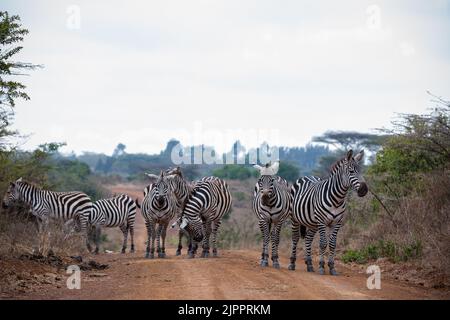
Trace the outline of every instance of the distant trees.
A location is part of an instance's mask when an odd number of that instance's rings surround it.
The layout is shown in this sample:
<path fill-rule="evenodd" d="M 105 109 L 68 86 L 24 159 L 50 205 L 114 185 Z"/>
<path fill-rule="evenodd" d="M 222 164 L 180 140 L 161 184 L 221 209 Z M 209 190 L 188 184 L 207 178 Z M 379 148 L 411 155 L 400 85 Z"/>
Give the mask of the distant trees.
<path fill-rule="evenodd" d="M 335 147 L 337 150 L 344 151 L 351 149 L 357 150 L 364 149 L 371 151 L 377 151 L 388 136 L 382 135 L 366 133 L 362 133 L 354 131 L 328 131 L 323 134 L 324 135 L 313 137 L 312 141 L 314 142 L 321 143 Z"/>

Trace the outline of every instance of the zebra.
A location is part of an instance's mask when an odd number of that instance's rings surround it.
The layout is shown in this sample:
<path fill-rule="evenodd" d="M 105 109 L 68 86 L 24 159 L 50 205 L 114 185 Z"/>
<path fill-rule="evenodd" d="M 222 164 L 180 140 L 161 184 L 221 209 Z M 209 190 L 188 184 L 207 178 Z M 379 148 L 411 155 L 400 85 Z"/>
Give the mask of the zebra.
<path fill-rule="evenodd" d="M 154 258 L 155 244 L 155 237 L 157 240 L 157 250 L 159 258 L 165 258 L 165 239 L 168 225 L 178 211 L 177 200 L 173 191 L 167 180 L 164 171 L 161 171 L 160 176 L 156 176 L 151 174 L 146 175 L 151 179 L 152 183 L 144 189 L 144 200 L 141 205 L 141 211 L 144 218 L 147 230 L 148 238 L 145 258 Z M 155 232 L 156 223 L 158 224 L 157 235 Z M 160 247 L 160 238 L 162 238 L 162 244 Z"/>
<path fill-rule="evenodd" d="M 272 240 L 272 262 L 274 268 L 280 268 L 278 257 L 278 248 L 280 237 L 280 232 L 283 224 L 289 217 L 292 199 L 289 189 L 288 181 L 276 175 L 278 168 L 278 162 L 271 165 L 267 164 L 263 167 L 256 165 L 253 166 L 260 171 L 261 175 L 255 186 L 252 207 L 259 221 L 259 227 L 263 236 L 263 244 L 262 255 L 260 265 L 264 267 L 268 267 L 268 259 L 269 255 L 268 250 L 269 241 Z"/>
<path fill-rule="evenodd" d="M 135 252 L 134 241 L 134 225 L 136 216 L 136 212 L 139 205 L 138 200 L 133 200 L 130 196 L 123 194 L 111 198 L 98 200 L 93 203 L 93 209 L 89 217 L 88 224 L 94 227 L 95 237 L 94 237 L 96 246 L 95 253 L 99 253 L 99 244 L 101 229 L 102 227 L 106 227 L 110 228 L 115 227 L 119 227 L 123 234 L 123 240 L 122 253 L 126 253 L 128 234 L 130 232 L 131 242 L 131 253 Z M 90 244 L 87 249 L 91 251 Z"/>
<path fill-rule="evenodd" d="M 86 231 L 89 218 L 93 207 L 92 202 L 89 196 L 82 192 L 59 192 L 44 190 L 19 178 L 15 182 L 11 182 L 3 199 L 2 205 L 5 209 L 10 206 L 16 200 L 22 201 L 31 206 L 30 212 L 38 219 L 38 229 L 40 233 L 47 227 L 50 219 L 60 220 L 67 224 L 74 219 L 78 219 L 81 231 Z"/>
<path fill-rule="evenodd" d="M 186 204 L 190 194 L 192 193 L 196 183 L 195 181 L 192 182 L 186 181 L 179 166 L 175 168 L 171 168 L 165 171 L 166 176 L 169 184 L 174 192 L 177 199 L 177 208 L 178 206 L 177 220 L 172 224 L 172 228 L 181 223 L 181 214 Z M 183 236 L 189 237 L 186 231 L 180 228 L 179 230 L 178 245 L 176 252 L 176 256 L 181 255 L 182 245 L 182 240 Z M 191 246 L 191 242 L 189 241 Z"/>
<path fill-rule="evenodd" d="M 346 207 L 346 198 L 348 191 L 352 188 L 356 190 L 359 197 L 365 196 L 368 191 L 367 185 L 363 180 L 359 172 L 359 164 L 365 154 L 363 150 L 354 156 L 352 150 L 349 150 L 346 156 L 338 161 L 332 166 L 330 176 L 323 180 L 317 177 L 306 177 L 298 179 L 291 189 L 291 193 L 293 197 L 292 220 L 292 250 L 290 261 L 289 270 L 295 270 L 297 244 L 300 236 L 305 239 L 305 261 L 308 272 L 314 272 L 311 255 L 311 247 L 313 239 L 317 231 L 319 231 L 320 237 L 320 250 L 319 273 L 325 274 L 324 265 L 325 265 L 324 256 L 328 244 L 330 250 L 328 264 L 331 275 L 337 275 L 334 264 L 337 234 L 341 226 Z M 332 230 L 328 240 L 326 233 L 327 226 Z"/>
<path fill-rule="evenodd" d="M 195 184 L 193 191 L 189 197 L 181 216 L 180 228 L 187 231 L 194 243 L 191 247 L 188 254 L 189 258 L 193 258 L 195 255 L 197 243 L 203 241 L 202 246 L 203 249 L 201 257 L 208 258 L 210 251 L 210 237 L 212 234 L 213 250 L 213 256 L 217 257 L 217 236 L 218 230 L 221 224 L 221 220 L 224 215 L 230 211 L 232 203 L 232 197 L 227 184 L 224 180 L 212 176 L 203 178 Z"/>

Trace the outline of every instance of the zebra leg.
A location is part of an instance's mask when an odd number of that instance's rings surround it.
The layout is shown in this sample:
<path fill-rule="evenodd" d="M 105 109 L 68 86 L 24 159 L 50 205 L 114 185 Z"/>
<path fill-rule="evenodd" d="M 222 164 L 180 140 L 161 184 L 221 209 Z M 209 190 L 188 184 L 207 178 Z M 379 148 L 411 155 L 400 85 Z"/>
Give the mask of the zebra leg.
<path fill-rule="evenodd" d="M 181 254 L 182 247 L 182 243 L 183 233 L 181 229 L 179 231 L 178 237 L 179 235 L 178 248 L 177 246 L 176 256 L 182 255 Z"/>
<path fill-rule="evenodd" d="M 130 253 L 134 253 L 135 252 L 134 239 L 134 225 L 130 225 L 129 231 L 130 233 L 131 242 L 131 246 Z"/>
<path fill-rule="evenodd" d="M 95 236 L 94 240 L 95 242 L 96 248 L 94 253 L 97 254 L 99 253 L 100 242 L 101 234 L 101 227 L 99 226 L 95 226 Z"/>
<path fill-rule="evenodd" d="M 338 275 L 337 271 L 335 270 L 334 261 L 336 251 L 336 247 L 337 235 L 339 230 L 341 226 L 341 221 L 338 222 L 338 223 L 334 225 L 329 241 L 329 249 L 330 249 L 328 265 L 330 270 L 330 274 L 333 275 Z"/>
<path fill-rule="evenodd" d="M 127 245 L 128 229 L 128 226 L 126 225 L 121 225 L 120 228 L 123 234 L 123 244 L 121 252 L 123 255 L 126 251 Z"/>
<path fill-rule="evenodd" d="M 151 221 L 146 221 L 147 234 L 148 238 L 147 242 L 146 253 L 145 258 L 149 258 L 149 259 L 154 257 L 154 247 L 153 245 L 153 250 L 151 253 L 151 245 L 152 241 L 151 240 L 155 232 L 155 226 L 153 222 Z"/>
<path fill-rule="evenodd" d="M 217 221 L 215 221 L 213 227 L 212 233 L 213 249 L 213 257 L 217 257 L 218 256 L 217 247 L 217 238 L 218 230 L 221 224 L 221 220 Z"/>
<path fill-rule="evenodd" d="M 319 252 L 320 256 L 319 265 L 319 272 L 321 275 L 325 274 L 324 266 L 325 264 L 324 257 L 326 250 L 327 246 L 326 227 L 325 225 L 321 224 L 318 226 L 320 237 Z"/>
<path fill-rule="evenodd" d="M 203 240 L 203 249 L 201 257 L 204 258 L 205 258 L 209 257 L 210 249 L 210 237 L 212 230 L 212 222 L 210 221 L 206 221 L 205 224 L 205 236 Z"/>
<path fill-rule="evenodd" d="M 312 248 L 312 243 L 317 230 L 310 229 L 308 228 L 306 233 L 305 240 L 305 263 L 307 266 L 307 272 L 314 272 L 314 268 L 313 268 L 311 252 Z"/>
<path fill-rule="evenodd" d="M 296 257 L 297 251 L 297 246 L 300 236 L 300 224 L 296 222 L 292 221 L 292 250 L 291 252 L 290 263 L 288 267 L 288 270 L 295 270 Z"/>
<path fill-rule="evenodd" d="M 156 237 L 157 244 L 157 248 L 158 258 L 161 252 L 161 235 L 163 230 L 163 226 L 162 224 L 158 224 L 157 234 Z"/>
<path fill-rule="evenodd" d="M 161 245 L 160 250 L 158 253 L 158 257 L 160 258 L 164 258 L 166 257 L 165 250 L 165 242 L 167 229 L 168 225 L 167 224 L 165 225 L 159 225 L 161 226 L 161 230 L 160 235 L 161 235 L 162 247 Z"/>
<path fill-rule="evenodd" d="M 278 222 L 273 228 L 271 235 L 272 249 L 272 263 L 274 268 L 279 269 L 280 265 L 278 259 L 278 249 L 280 238 L 280 233 L 282 225 L 282 223 Z"/>
<path fill-rule="evenodd" d="M 266 221 L 262 220 L 259 221 L 259 226 L 263 235 L 263 243 L 262 254 L 260 264 L 263 268 L 268 266 L 268 258 L 269 256 L 268 251 L 268 247 L 270 232 L 270 226 L 271 224 Z"/>

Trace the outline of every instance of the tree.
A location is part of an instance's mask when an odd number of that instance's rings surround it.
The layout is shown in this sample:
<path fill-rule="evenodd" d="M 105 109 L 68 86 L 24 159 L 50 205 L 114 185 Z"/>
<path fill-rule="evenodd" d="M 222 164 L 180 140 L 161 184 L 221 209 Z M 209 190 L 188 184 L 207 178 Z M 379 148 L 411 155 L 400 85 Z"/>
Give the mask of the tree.
<path fill-rule="evenodd" d="M 280 166 L 277 174 L 281 177 L 285 179 L 290 182 L 294 182 L 298 179 L 300 175 L 300 171 L 298 167 L 291 163 L 287 162 L 280 162 Z"/>
<path fill-rule="evenodd" d="M 119 143 L 114 150 L 112 156 L 114 158 L 116 158 L 124 154 L 125 153 L 126 145 L 122 144 L 124 143 Z"/>
<path fill-rule="evenodd" d="M 24 48 L 16 43 L 23 42 L 24 36 L 28 34 L 28 30 L 22 27 L 20 23 L 20 17 L 16 15 L 11 16 L 5 11 L 0 11 L 0 149 L 4 149 L 5 143 L 3 138 L 16 134 L 16 132 L 8 130 L 13 114 L 16 99 L 22 99 L 29 100 L 30 98 L 25 91 L 25 85 L 10 78 L 13 76 L 22 75 L 21 71 L 33 69 L 39 66 L 28 63 L 19 62 L 12 60 L 13 56 L 21 51 Z"/>
<path fill-rule="evenodd" d="M 354 131 L 327 131 L 321 136 L 313 137 L 312 141 L 325 144 L 334 146 L 337 150 L 346 151 L 350 149 L 356 150 L 365 149 L 370 151 L 374 151 L 378 150 L 387 137 L 387 135 L 380 135 L 376 134 L 362 133 Z"/>

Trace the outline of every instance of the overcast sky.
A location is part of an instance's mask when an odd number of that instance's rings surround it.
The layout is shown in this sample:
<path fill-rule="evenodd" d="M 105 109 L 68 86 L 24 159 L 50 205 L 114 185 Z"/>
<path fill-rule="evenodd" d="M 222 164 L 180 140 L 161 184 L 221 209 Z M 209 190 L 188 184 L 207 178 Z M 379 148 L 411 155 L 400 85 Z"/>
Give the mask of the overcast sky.
<path fill-rule="evenodd" d="M 215 143 L 220 151 L 230 146 L 229 140 L 240 137 L 245 145 L 251 146 L 261 141 L 291 146 L 307 144 L 313 136 L 328 130 L 355 130 L 365 132 L 388 125 L 396 112 L 424 113 L 431 106 L 426 90 L 450 98 L 450 4 L 448 0 L 414 1 L 278 1 L 253 0 L 195 1 L 61 1 L 1 0 L 0 9 L 21 16 L 23 25 L 30 30 L 19 60 L 45 65 L 21 80 L 27 85 L 31 101 L 17 102 L 15 126 L 23 134 L 33 134 L 23 148 L 32 148 L 43 142 L 62 141 L 67 142 L 66 152 L 98 151 L 110 154 L 118 142 L 125 143 L 128 152 L 159 152 L 170 138 L 178 138 L 184 143 Z"/>

